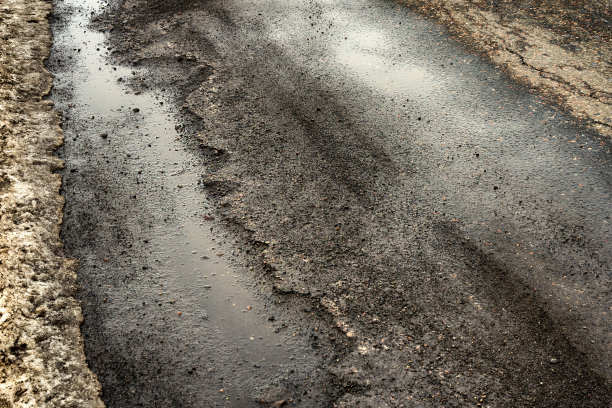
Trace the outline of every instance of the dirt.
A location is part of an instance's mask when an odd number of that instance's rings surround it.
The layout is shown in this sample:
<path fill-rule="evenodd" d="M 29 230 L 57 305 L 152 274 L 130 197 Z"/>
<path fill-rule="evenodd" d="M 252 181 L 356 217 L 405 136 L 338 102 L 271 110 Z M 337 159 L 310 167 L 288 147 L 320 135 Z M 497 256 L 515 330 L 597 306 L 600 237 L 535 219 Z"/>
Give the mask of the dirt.
<path fill-rule="evenodd" d="M 127 197 L 155 185 L 134 186 L 135 143 L 143 136 L 122 131 L 135 106 L 120 108 L 123 120 L 104 138 L 87 133 L 75 147 L 93 157 L 71 156 L 75 187 L 66 186 L 66 194 L 77 200 L 82 187 L 89 193 L 70 209 L 70 228 L 63 231 L 70 252 L 91 262 L 83 276 L 86 331 L 91 335 L 87 357 L 101 378 L 106 405 L 246 406 L 271 405 L 362 407 L 446 406 L 537 407 L 609 406 L 611 391 L 609 296 L 610 284 L 610 141 L 604 132 L 591 131 L 449 38 L 445 30 L 396 3 L 361 0 L 347 3 L 320 0 L 292 4 L 276 1 L 125 1 L 113 2 L 95 25 L 108 35 L 110 61 L 123 67 L 122 79 L 133 93 L 159 92 L 175 117 L 177 135 L 200 160 L 193 168 L 207 197 L 207 216 L 219 220 L 244 274 L 284 305 L 285 324 L 295 323 L 314 351 L 307 359 L 310 369 L 286 372 L 281 383 L 258 389 L 245 379 L 247 400 L 224 400 L 198 393 L 238 367 L 213 360 L 227 351 L 184 346 L 191 325 L 166 318 L 159 322 L 142 290 L 151 290 L 165 277 L 163 268 L 137 269 L 160 249 L 149 249 L 140 234 L 165 228 L 161 217 L 146 218 L 146 204 Z M 213 359 L 205 376 L 195 378 L 184 368 L 206 356 Z M 127 336 L 105 337 L 99 321 L 109 322 Z M 68 53 L 50 62 L 70 72 L 72 68 Z M 115 251 L 106 262 L 96 236 Z M 127 219 L 133 220 L 120 230 L 109 227 Z M 180 203 L 179 186 L 168 201 Z M 140 224 L 128 215 L 144 214 Z M 75 122 L 83 124 L 88 118 L 77 114 Z M 158 334 L 171 336 L 167 347 Z M 97 170 L 79 180 L 91 165 Z M 102 273 L 96 273 L 93 266 L 105 265 Z M 177 311 L 164 303 L 162 312 Z M 70 105 L 70 91 L 62 103 Z M 137 316 L 144 322 L 132 327 Z"/>
<path fill-rule="evenodd" d="M 61 178 L 57 173 L 65 164 L 52 154 L 63 142 L 59 115 L 53 108 L 53 103 L 45 98 L 51 89 L 52 77 L 44 66 L 51 44 L 50 29 L 47 17 L 51 10 L 50 1 L 17 1 L 7 0 L 0 5 L 0 280 L 0 407 L 102 407 L 99 383 L 86 364 L 79 327 L 82 320 L 80 304 L 74 299 L 76 288 L 76 262 L 63 256 L 63 247 L 59 237 L 64 199 L 60 194 Z"/>

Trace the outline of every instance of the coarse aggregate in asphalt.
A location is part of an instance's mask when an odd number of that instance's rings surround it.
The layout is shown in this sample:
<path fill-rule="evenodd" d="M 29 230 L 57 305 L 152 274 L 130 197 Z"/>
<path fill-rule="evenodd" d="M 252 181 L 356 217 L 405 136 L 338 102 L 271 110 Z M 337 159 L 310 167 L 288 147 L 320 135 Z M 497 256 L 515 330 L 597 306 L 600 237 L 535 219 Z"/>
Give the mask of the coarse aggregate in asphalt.
<path fill-rule="evenodd" d="M 106 406 L 251 406 L 281 404 L 300 406 L 469 406 L 604 407 L 610 405 L 610 139 L 583 127 L 451 39 L 442 28 L 395 3 L 361 0 L 352 2 L 310 1 L 297 4 L 276 1 L 114 1 L 95 23 L 108 37 L 108 53 L 123 91 L 149 98 L 138 107 L 130 95 L 119 109 L 110 103 L 100 116 L 69 108 L 82 89 L 70 57 L 78 60 L 78 47 L 59 47 L 50 62 L 58 79 L 57 98 L 64 108 L 65 128 L 75 140 L 61 153 L 67 161 L 65 242 L 69 254 L 80 259 L 85 343 L 90 366 L 100 379 Z M 204 285 L 194 273 L 172 274 L 181 245 L 193 245 L 185 226 L 197 210 L 215 231 L 201 240 L 221 239 L 231 260 L 224 268 L 238 275 L 236 292 L 277 310 L 272 324 L 263 314 L 258 324 L 238 327 L 292 328 L 279 339 L 280 350 L 304 357 L 264 368 L 264 376 L 242 368 L 223 342 L 235 344 L 216 323 L 193 324 L 184 310 L 211 306 L 197 294 Z M 184 149 L 189 162 L 166 163 L 167 155 L 146 154 L 149 142 L 159 149 Z M 166 294 L 161 285 L 173 287 L 185 302 L 159 303 L 145 299 Z M 159 175 L 160 171 L 189 173 L 188 183 Z M 172 137 L 147 140 L 155 128 Z M 58 13 L 57 29 L 68 12 L 68 8 Z M 181 211 L 181 197 L 188 197 L 187 212 Z M 83 94 L 94 98 L 99 88 L 93 87 Z M 100 101 L 118 101 L 100 91 Z M 152 109 L 163 101 L 166 111 Z"/>

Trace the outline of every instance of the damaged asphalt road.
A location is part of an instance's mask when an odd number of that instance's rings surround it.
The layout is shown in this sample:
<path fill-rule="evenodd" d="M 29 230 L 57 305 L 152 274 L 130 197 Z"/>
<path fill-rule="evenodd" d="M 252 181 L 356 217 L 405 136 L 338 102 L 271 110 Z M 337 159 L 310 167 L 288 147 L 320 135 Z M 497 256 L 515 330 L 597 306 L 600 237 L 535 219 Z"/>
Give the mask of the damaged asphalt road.
<path fill-rule="evenodd" d="M 54 28 L 57 41 L 48 64 L 56 78 L 53 98 L 64 115 L 65 148 L 58 153 L 66 162 L 64 240 L 68 257 L 79 258 L 84 320 L 82 328 L 89 365 L 102 384 L 104 402 L 110 407 L 147 406 L 447 406 L 609 406 L 610 402 L 610 144 L 609 139 L 587 130 L 451 40 L 440 27 L 391 2 L 363 0 L 340 4 L 329 1 L 152 1 L 115 1 L 96 19 L 95 26 L 109 36 L 87 29 L 87 16 L 100 10 L 70 1 L 56 2 Z"/>

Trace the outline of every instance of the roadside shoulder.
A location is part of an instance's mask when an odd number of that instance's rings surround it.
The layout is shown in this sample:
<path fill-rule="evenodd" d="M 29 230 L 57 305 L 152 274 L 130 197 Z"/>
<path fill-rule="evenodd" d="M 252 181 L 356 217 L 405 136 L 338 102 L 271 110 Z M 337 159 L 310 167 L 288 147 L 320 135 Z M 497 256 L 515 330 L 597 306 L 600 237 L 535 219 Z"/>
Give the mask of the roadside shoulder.
<path fill-rule="evenodd" d="M 50 0 L 5 0 L 0 7 L 0 145 L 0 406 L 104 407 L 99 397 L 100 386 L 95 376 L 87 367 L 79 328 L 82 318 L 80 306 L 73 296 L 76 288 L 75 262 L 63 257 L 59 235 L 64 199 L 60 196 L 61 176 L 55 173 L 64 164 L 52 154 L 63 142 L 60 117 L 53 109 L 53 103 L 42 98 L 51 90 L 52 77 L 43 66 L 51 44 L 50 28 L 47 17 L 51 11 Z"/>

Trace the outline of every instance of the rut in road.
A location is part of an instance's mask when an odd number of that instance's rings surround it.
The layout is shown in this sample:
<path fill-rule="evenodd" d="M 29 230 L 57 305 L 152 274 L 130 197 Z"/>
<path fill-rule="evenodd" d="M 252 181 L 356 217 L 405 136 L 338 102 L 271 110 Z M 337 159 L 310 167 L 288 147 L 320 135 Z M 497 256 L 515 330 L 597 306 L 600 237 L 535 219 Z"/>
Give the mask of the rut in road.
<path fill-rule="evenodd" d="M 175 128 L 171 110 L 159 94 L 135 92 L 125 83 L 135 73 L 128 68 L 110 65 L 107 61 L 108 48 L 104 44 L 104 34 L 88 29 L 88 16 L 97 10 L 96 2 L 64 1 L 56 5 L 55 46 L 51 61 L 56 80 L 53 98 L 64 117 L 63 126 L 67 142 L 59 153 L 66 161 L 63 190 L 67 200 L 62 234 L 68 255 L 80 261 L 79 280 L 85 317 L 82 329 L 89 364 L 103 384 L 103 398 L 106 406 L 249 406 L 261 402 L 286 400 L 317 381 L 316 369 L 320 358 L 303 331 L 319 321 L 311 319 L 305 322 L 287 319 L 284 307 L 271 291 L 261 291 L 255 285 L 262 285 L 239 264 L 238 251 L 220 229 L 210 203 L 202 191 L 201 162 L 198 145 L 181 140 Z M 315 405 L 338 388 L 326 380 L 314 397 L 302 396 L 302 400 Z M 318 348 L 324 351 L 327 341 L 323 340 Z"/>

